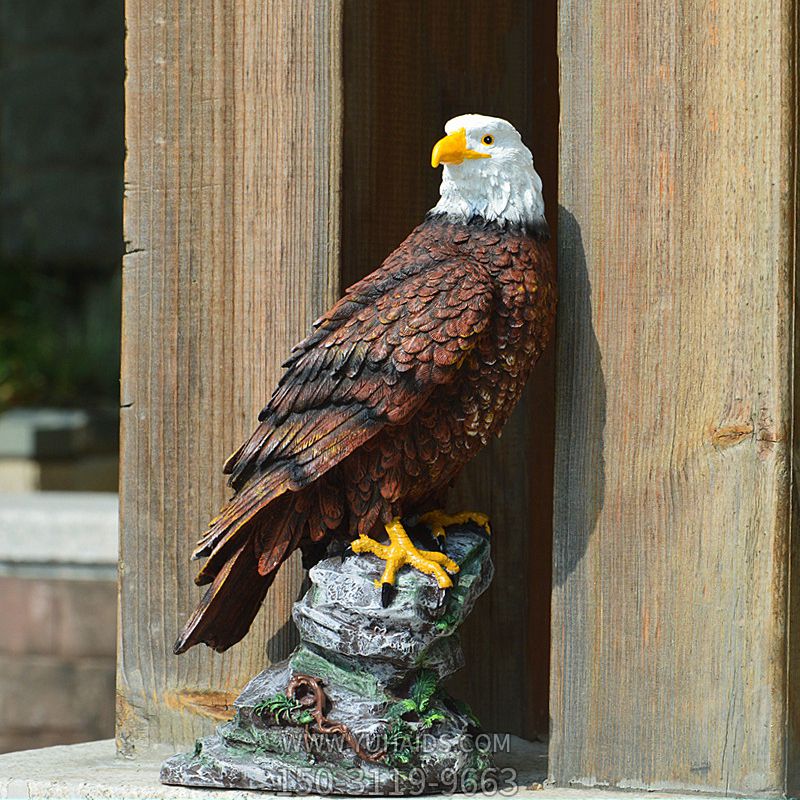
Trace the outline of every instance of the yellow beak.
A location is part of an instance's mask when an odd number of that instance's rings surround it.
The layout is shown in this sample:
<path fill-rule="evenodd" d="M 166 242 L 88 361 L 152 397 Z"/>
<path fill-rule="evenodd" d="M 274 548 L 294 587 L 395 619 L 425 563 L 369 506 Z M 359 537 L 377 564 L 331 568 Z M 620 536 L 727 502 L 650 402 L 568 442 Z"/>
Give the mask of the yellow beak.
<path fill-rule="evenodd" d="M 447 164 L 461 164 L 465 159 L 490 158 L 489 154 L 481 153 L 467 148 L 466 134 L 465 129 L 461 128 L 438 141 L 433 148 L 431 159 L 431 164 L 435 169 L 440 163 Z"/>

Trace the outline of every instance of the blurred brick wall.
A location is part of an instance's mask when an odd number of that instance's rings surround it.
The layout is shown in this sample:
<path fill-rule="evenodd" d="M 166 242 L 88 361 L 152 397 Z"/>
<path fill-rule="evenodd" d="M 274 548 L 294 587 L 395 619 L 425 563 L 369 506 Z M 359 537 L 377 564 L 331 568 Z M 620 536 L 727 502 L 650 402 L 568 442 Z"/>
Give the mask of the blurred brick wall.
<path fill-rule="evenodd" d="M 116 585 L 114 581 L 57 579 L 0 576 L 0 752 L 110 738 L 114 735 L 116 605 Z"/>
<path fill-rule="evenodd" d="M 118 502 L 115 494 L 33 492 L 0 494 L 0 752 L 108 738 L 114 735 L 118 530 Z"/>

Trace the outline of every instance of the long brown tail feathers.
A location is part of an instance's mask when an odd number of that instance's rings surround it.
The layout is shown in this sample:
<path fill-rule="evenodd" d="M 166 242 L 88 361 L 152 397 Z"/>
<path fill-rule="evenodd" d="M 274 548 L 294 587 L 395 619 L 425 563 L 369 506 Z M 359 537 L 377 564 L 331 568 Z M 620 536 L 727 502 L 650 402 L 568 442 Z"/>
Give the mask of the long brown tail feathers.
<path fill-rule="evenodd" d="M 198 584 L 212 584 L 184 627 L 173 648 L 177 655 L 196 644 L 204 643 L 221 653 L 242 639 L 249 629 L 281 565 L 299 544 L 307 522 L 307 510 L 297 511 L 294 497 L 281 496 L 269 506 L 252 515 L 226 520 L 220 517 L 203 539 L 209 539 L 210 556 L 196 578 Z"/>
<path fill-rule="evenodd" d="M 223 652 L 242 639 L 249 629 L 274 579 L 275 571 L 263 576 L 258 572 L 258 561 L 252 541 L 246 541 L 229 559 L 217 575 L 198 606 L 184 627 L 174 645 L 173 652 L 179 655 L 198 643 L 204 643 L 218 652 Z"/>

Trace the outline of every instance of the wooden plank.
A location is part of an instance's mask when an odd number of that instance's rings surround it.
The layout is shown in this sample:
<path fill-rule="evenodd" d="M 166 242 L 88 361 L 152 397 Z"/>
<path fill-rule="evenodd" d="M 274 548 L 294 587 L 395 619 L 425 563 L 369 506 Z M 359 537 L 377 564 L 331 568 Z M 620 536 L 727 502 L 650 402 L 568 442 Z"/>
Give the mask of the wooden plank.
<path fill-rule="evenodd" d="M 473 111 L 506 117 L 518 127 L 532 150 L 544 182 L 548 219 L 555 223 L 558 107 L 555 41 L 555 1 L 534 4 L 519 0 L 498 0 L 489 7 L 476 0 L 401 0 L 390 3 L 347 0 L 344 27 L 345 118 L 343 201 L 343 280 L 348 285 L 375 268 L 437 202 L 440 171 L 429 168 L 430 151 L 450 116 Z M 551 351 L 535 373 L 523 402 L 507 426 L 502 439 L 493 443 L 467 470 L 449 501 L 452 508 L 474 508 L 490 512 L 495 530 L 494 555 L 497 571 L 494 584 L 465 626 L 466 667 L 454 681 L 453 691 L 468 700 L 486 727 L 528 736 L 546 735 L 548 724 L 549 605 L 551 564 L 554 363 Z"/>
<path fill-rule="evenodd" d="M 128 756 L 159 742 L 181 747 L 211 728 L 247 678 L 287 653 L 294 635 L 287 620 L 301 580 L 298 563 L 283 569 L 251 634 L 244 642 L 221 657 L 202 646 L 177 659 L 170 651 L 177 631 L 199 596 L 188 559 L 194 541 L 226 495 L 221 466 L 224 458 L 250 430 L 276 379 L 287 350 L 339 293 L 339 205 L 341 150 L 341 3 L 336 0 L 310 2 L 241 0 L 127 0 L 126 177 L 122 399 L 121 551 L 118 746 Z"/>
<path fill-rule="evenodd" d="M 557 364 L 556 486 L 550 770 L 556 783 L 778 795 L 798 788 L 787 784 L 786 747 L 796 742 L 797 726 L 787 729 L 787 686 L 791 677 L 786 660 L 789 522 L 795 176 L 794 3 L 787 0 L 753 0 L 747 3 L 643 0 L 637 4 L 562 0 L 559 19 L 562 117 L 559 263 L 561 283 Z"/>

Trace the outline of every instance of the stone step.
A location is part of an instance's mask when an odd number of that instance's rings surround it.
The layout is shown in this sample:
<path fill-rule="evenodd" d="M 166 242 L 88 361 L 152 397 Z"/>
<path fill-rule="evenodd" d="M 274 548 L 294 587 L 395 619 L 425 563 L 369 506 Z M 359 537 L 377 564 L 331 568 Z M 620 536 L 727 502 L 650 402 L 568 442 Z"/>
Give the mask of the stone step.
<path fill-rule="evenodd" d="M 151 800 L 156 797 L 168 800 L 262 800 L 271 795 L 261 792 L 232 789 L 214 790 L 162 785 L 159 781 L 160 764 L 167 750 L 156 750 L 133 761 L 116 757 L 113 739 L 83 744 L 45 748 L 0 756 L 0 798 L 20 798 L 90 800 L 97 798 L 125 798 L 129 800 Z M 499 767 L 508 771 L 509 779 L 515 776 L 504 795 L 523 800 L 685 800 L 697 800 L 697 795 L 599 789 L 554 788 L 541 783 L 546 772 L 546 744 L 534 743 L 510 736 L 508 747 L 494 758 Z M 448 800 L 465 795 L 445 794 L 436 796 Z M 703 795 L 703 800 L 723 800 L 720 796 Z M 320 796 L 312 794 L 308 797 L 315 800 Z"/>

